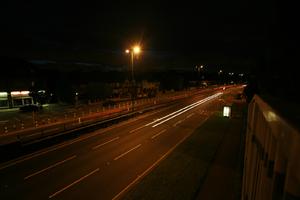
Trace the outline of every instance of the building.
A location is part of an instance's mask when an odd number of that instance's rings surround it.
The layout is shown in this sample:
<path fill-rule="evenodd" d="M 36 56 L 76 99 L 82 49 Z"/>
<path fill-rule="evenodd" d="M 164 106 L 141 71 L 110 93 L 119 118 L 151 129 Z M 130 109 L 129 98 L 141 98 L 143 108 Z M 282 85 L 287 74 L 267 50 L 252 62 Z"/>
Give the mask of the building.
<path fill-rule="evenodd" d="M 0 92 L 0 108 L 21 107 L 19 106 L 21 106 L 29 104 L 33 104 L 33 99 L 30 95 L 29 97 L 29 91 L 13 91 L 11 92 Z"/>

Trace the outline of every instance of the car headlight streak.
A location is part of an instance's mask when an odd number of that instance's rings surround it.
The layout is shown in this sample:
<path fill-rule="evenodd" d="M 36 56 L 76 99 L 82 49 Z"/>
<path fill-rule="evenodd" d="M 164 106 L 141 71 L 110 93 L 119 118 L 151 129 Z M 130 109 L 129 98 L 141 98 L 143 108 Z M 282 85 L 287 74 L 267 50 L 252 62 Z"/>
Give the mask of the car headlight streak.
<path fill-rule="evenodd" d="M 213 95 L 201 100 L 194 103 L 178 110 L 163 117 L 155 120 L 152 122 L 145 125 L 146 126 L 152 125 L 152 127 L 155 127 L 160 125 L 188 111 L 206 102 L 223 94 L 224 93 L 217 93 Z"/>

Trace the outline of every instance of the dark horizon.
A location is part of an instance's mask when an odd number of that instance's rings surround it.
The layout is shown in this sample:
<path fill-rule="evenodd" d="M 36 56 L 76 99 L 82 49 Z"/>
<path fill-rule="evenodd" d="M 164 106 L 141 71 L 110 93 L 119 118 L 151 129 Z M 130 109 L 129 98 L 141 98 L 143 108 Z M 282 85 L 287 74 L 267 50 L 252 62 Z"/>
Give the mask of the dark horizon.
<path fill-rule="evenodd" d="M 259 57 L 264 56 L 265 50 L 270 46 L 266 45 L 270 39 L 270 30 L 279 23 L 277 7 L 275 3 L 270 4 L 258 2 L 237 2 L 233 1 L 219 2 L 203 2 L 195 3 L 187 2 L 183 4 L 164 2 L 115 3 L 93 2 L 79 4 L 59 2 L 27 3 L 28 2 L 8 3 L 3 7 L 2 20 L 1 55 L 14 56 L 32 60 L 88 60 L 100 63 L 103 59 L 101 53 L 112 57 L 116 55 L 121 56 L 126 48 L 139 42 L 146 54 L 151 51 L 151 55 L 163 57 L 170 55 L 176 55 L 186 57 L 198 57 L 199 62 L 205 62 L 208 58 L 216 63 L 231 63 L 236 59 L 258 63 Z M 115 59 L 107 59 L 113 63 Z M 96 55 L 100 55 L 98 59 Z"/>
<path fill-rule="evenodd" d="M 125 2 L 120 3 L 112 2 L 105 3 L 96 1 L 87 3 L 47 2 L 40 3 L 26 2 L 8 2 L 2 6 L 1 19 L 2 35 L 1 39 L 0 55 L 6 57 L 20 58 L 30 62 L 35 61 L 63 63 L 80 63 L 88 65 L 92 63 L 100 66 L 110 66 L 125 67 L 129 65 L 129 57 L 124 53 L 125 49 L 137 43 L 141 45 L 143 51 L 137 63 L 136 69 L 146 70 L 154 68 L 164 68 L 169 69 L 184 68 L 191 69 L 199 64 L 209 66 L 215 71 L 219 70 L 247 72 L 257 77 L 260 82 L 273 90 L 280 87 L 283 93 L 289 92 L 292 97 L 294 88 L 299 86 L 296 70 L 298 65 L 296 48 L 297 34 L 294 30 L 295 24 L 295 12 L 283 4 L 278 4 L 269 0 L 263 2 L 259 1 L 240 2 L 233 1 L 197 2 L 199 3 L 187 2 L 183 3 L 154 1 L 133 3 Z M 74 64 L 74 68 L 79 65 Z"/>

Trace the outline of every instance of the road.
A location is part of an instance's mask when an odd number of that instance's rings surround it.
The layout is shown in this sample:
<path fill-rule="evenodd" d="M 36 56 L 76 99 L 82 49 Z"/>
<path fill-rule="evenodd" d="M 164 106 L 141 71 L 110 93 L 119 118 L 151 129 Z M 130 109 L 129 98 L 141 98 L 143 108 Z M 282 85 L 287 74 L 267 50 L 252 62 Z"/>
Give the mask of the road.
<path fill-rule="evenodd" d="M 86 134 L 73 140 L 67 141 L 0 165 L 0 199 L 116 199 L 120 198 L 131 186 L 135 184 L 175 148 L 213 113 L 220 108 L 220 102 L 218 99 L 222 96 L 220 91 L 210 91 L 192 97 L 179 100 L 175 103 L 174 102 L 168 106 L 109 127 Z M 235 87 L 224 91 L 224 93 L 237 89 Z"/>
<path fill-rule="evenodd" d="M 7 134 L 18 131 L 22 131 L 26 129 L 30 129 L 47 125 L 52 125 L 58 122 L 61 123 L 69 123 L 67 122 L 76 118 L 85 118 L 91 115 L 100 115 L 104 116 L 114 112 L 120 112 L 117 110 L 129 110 L 130 108 L 131 100 L 118 98 L 113 100 L 117 105 L 111 105 L 103 106 L 102 103 L 104 102 L 98 102 L 88 105 L 84 104 L 76 105 L 77 106 L 54 104 L 48 104 L 43 106 L 43 109 L 36 113 L 28 112 L 20 112 L 18 108 L 8 109 L 0 109 L 0 135 Z M 180 91 L 162 94 L 158 94 L 156 97 L 150 98 L 140 98 L 135 100 L 135 107 L 145 106 L 148 104 L 153 104 L 154 102 L 158 102 L 180 98 L 191 93 L 197 92 L 198 88 L 193 88 L 195 89 L 184 91 Z M 211 86 L 206 89 L 212 88 L 216 86 Z"/>

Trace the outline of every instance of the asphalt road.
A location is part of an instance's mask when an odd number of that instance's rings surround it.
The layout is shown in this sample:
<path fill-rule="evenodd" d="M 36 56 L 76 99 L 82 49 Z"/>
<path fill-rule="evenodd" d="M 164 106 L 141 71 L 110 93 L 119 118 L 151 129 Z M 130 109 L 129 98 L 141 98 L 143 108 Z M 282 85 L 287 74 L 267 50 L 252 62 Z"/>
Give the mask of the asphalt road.
<path fill-rule="evenodd" d="M 0 199 L 75 199 L 116 199 L 122 197 L 126 190 L 136 183 L 187 137 L 213 113 L 220 108 L 219 96 L 212 98 L 212 95 L 221 91 L 213 91 L 189 98 L 182 99 L 175 103 L 170 104 L 170 106 L 140 116 L 104 129 L 98 130 L 84 135 L 78 138 L 57 145 L 0 165 Z M 236 89 L 232 88 L 223 92 L 229 92 Z"/>

